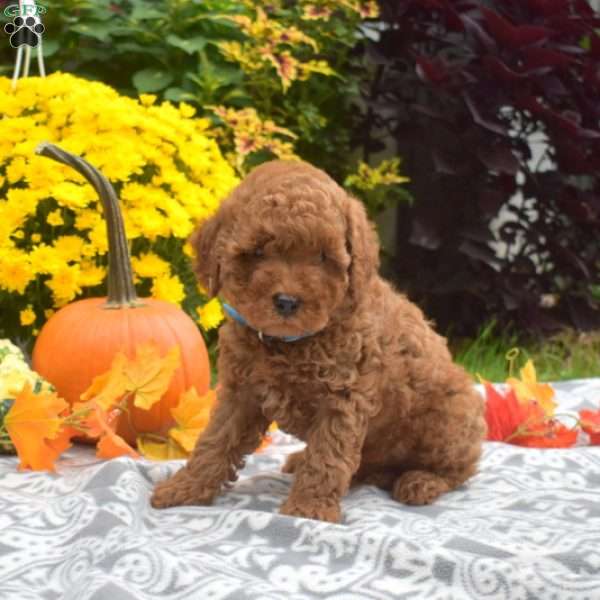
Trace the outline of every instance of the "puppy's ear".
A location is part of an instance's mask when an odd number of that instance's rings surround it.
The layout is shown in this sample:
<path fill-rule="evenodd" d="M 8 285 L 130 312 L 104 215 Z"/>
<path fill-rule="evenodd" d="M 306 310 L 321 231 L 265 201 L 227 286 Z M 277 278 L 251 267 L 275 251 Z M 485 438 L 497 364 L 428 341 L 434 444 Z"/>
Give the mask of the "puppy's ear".
<path fill-rule="evenodd" d="M 210 297 L 216 296 L 220 289 L 220 266 L 217 248 L 217 244 L 222 222 L 222 218 L 219 211 L 217 214 L 202 223 L 202 225 L 191 235 L 190 242 L 195 250 L 194 271 L 198 279 L 201 284 L 207 291 Z"/>
<path fill-rule="evenodd" d="M 367 288 L 369 281 L 376 273 L 379 266 L 379 246 L 378 237 L 373 226 L 368 220 L 365 209 L 362 203 L 348 195 L 345 205 L 346 227 L 346 242 L 348 251 L 351 257 L 351 263 L 349 269 L 349 279 L 350 293 L 355 300 L 360 299 Z"/>

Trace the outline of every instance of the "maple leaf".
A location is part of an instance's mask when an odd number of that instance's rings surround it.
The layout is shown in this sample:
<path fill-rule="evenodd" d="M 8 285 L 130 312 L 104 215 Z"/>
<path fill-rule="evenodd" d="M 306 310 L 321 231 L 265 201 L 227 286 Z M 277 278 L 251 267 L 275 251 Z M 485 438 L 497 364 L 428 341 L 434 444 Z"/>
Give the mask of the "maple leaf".
<path fill-rule="evenodd" d="M 175 440 L 170 438 L 165 441 L 160 441 L 149 435 L 140 435 L 137 439 L 137 445 L 138 449 L 143 456 L 151 460 L 163 460 L 184 459 L 189 456 L 189 452 L 186 452 Z"/>
<path fill-rule="evenodd" d="M 199 396 L 195 388 L 191 388 L 181 395 L 178 405 L 170 411 L 178 426 L 169 429 L 169 439 L 161 439 L 150 434 L 138 436 L 137 441 L 138 448 L 143 456 L 152 460 L 167 460 L 187 458 L 193 450 L 199 436 L 206 427 L 210 419 L 210 414 L 216 400 L 216 390 L 209 390 L 204 396 Z M 272 442 L 270 435 L 265 435 L 257 451 L 260 452 Z M 272 424 L 269 431 L 277 429 L 276 424 Z"/>
<path fill-rule="evenodd" d="M 532 361 L 528 360 L 520 372 L 521 380 L 512 377 L 507 379 L 506 383 L 514 390 L 518 399 L 522 403 L 529 403 L 535 401 L 541 406 L 546 416 L 552 416 L 557 405 L 554 399 L 555 391 L 549 384 L 538 383 L 536 371 Z"/>
<path fill-rule="evenodd" d="M 78 403 L 73 406 L 74 411 L 70 418 L 70 423 L 85 431 L 86 435 L 98 439 L 96 455 L 100 458 L 113 458 L 124 455 L 136 458 L 140 456 L 125 440 L 115 433 L 117 423 L 122 411 L 117 408 L 107 411 L 98 403 L 94 399 L 84 403 Z"/>
<path fill-rule="evenodd" d="M 527 447 L 550 448 L 563 448 L 573 446 L 577 440 L 578 434 L 577 429 L 567 427 L 555 419 L 548 418 L 540 404 L 534 401 L 520 403 L 512 386 L 503 396 L 488 382 L 484 382 L 486 394 L 486 409 L 485 416 L 488 427 L 487 440 L 499 441 Z"/>
<path fill-rule="evenodd" d="M 89 388 L 80 398 L 85 401 L 94 400 L 106 411 L 127 394 L 132 394 L 135 406 L 147 410 L 160 400 L 169 387 L 173 374 L 180 365 L 179 358 L 180 354 L 178 345 L 171 348 L 165 356 L 161 358 L 159 349 L 152 344 L 146 344 L 138 347 L 134 358 L 129 360 L 122 352 L 116 354 L 109 371 L 95 378 Z"/>
<path fill-rule="evenodd" d="M 503 396 L 490 382 L 484 382 L 486 397 L 485 417 L 488 428 L 487 439 L 491 441 L 506 441 L 521 427 L 526 423 L 533 423 L 541 421 L 544 417 L 544 413 L 540 406 L 534 403 L 524 404 L 518 401 L 515 390 L 511 387 Z"/>
<path fill-rule="evenodd" d="M 598 411 L 582 410 L 579 412 L 581 428 L 589 435 L 591 445 L 600 445 L 600 408 Z"/>
<path fill-rule="evenodd" d="M 139 458 L 139 454 L 121 437 L 111 430 L 110 430 L 101 436 L 98 442 L 96 456 L 100 458 L 110 459 L 126 455 L 132 458 Z"/>
<path fill-rule="evenodd" d="M 555 420 L 551 420 L 529 426 L 524 434 L 513 437 L 510 441 L 512 444 L 529 447 L 548 448 L 565 448 L 573 446 L 577 442 L 578 433 L 577 429 L 570 428 Z"/>
<path fill-rule="evenodd" d="M 148 411 L 167 391 L 174 373 L 180 365 L 180 353 L 178 345 L 171 348 L 165 356 L 161 357 L 158 349 L 152 343 L 137 347 L 135 359 L 128 361 L 124 371 L 124 374 L 128 381 L 128 391 L 135 394 L 134 405 Z"/>
<path fill-rule="evenodd" d="M 89 388 L 81 395 L 81 400 L 86 401 L 93 400 L 105 410 L 107 410 L 121 399 L 128 391 L 129 383 L 124 375 L 127 362 L 126 356 L 122 352 L 118 352 L 114 357 L 109 371 L 94 378 Z"/>
<path fill-rule="evenodd" d="M 83 403 L 75 403 L 73 406 L 73 412 L 69 419 L 71 424 L 83 430 L 88 437 L 93 438 L 98 438 L 105 434 L 107 427 L 113 431 L 116 429 L 116 422 L 122 411 L 116 407 L 108 410 L 100 403 L 94 399 Z"/>
<path fill-rule="evenodd" d="M 54 471 L 54 463 L 57 458 L 70 444 L 70 438 L 73 434 L 71 430 L 63 428 L 64 420 L 63 414 L 68 408 L 68 403 L 52 392 L 45 391 L 34 395 L 30 384 L 26 383 L 21 391 L 15 396 L 14 403 L 4 419 L 6 429 L 15 447 L 20 460 L 19 469 L 45 470 Z"/>
<path fill-rule="evenodd" d="M 195 388 L 191 388 L 182 394 L 178 404 L 175 408 L 171 409 L 171 413 L 177 424 L 177 426 L 169 430 L 169 437 L 173 438 L 185 451 L 190 452 L 194 449 L 197 440 L 200 434 L 206 427 L 209 421 L 210 413 L 216 399 L 216 390 L 210 390 L 202 396 L 199 396 Z"/>

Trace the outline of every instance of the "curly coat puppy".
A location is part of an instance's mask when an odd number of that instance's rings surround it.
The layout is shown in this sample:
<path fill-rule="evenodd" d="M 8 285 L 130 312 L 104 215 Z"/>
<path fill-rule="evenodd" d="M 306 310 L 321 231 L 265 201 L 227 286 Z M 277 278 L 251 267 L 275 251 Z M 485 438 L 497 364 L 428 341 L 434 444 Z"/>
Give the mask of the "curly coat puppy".
<path fill-rule="evenodd" d="M 256 449 L 271 422 L 307 443 L 306 450 L 290 456 L 283 471 L 296 473 L 289 496 L 281 508 L 283 514 L 335 522 L 340 521 L 340 501 L 352 483 L 365 481 L 389 490 L 397 501 L 418 505 L 430 503 L 441 494 L 459 486 L 475 473 L 484 434 L 483 403 L 464 370 L 452 362 L 445 339 L 435 333 L 417 308 L 378 276 L 378 242 L 361 203 L 347 195 L 327 174 L 305 163 L 274 161 L 256 168 L 226 199 L 215 216 L 203 224 L 193 239 L 198 254 L 197 275 L 212 297 L 219 293 L 238 313 L 220 329 L 220 396 L 209 422 L 185 468 L 157 486 L 151 499 L 154 507 L 211 503 L 226 483 L 235 479 L 244 457 Z"/>

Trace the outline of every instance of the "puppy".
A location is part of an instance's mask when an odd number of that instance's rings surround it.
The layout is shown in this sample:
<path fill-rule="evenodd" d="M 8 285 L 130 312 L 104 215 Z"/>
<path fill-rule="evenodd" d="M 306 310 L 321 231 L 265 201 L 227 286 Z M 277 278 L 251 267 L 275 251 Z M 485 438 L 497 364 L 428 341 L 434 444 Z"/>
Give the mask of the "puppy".
<path fill-rule="evenodd" d="M 155 508 L 212 503 L 227 482 L 234 481 L 245 456 L 255 450 L 273 420 L 280 428 L 306 442 L 306 449 L 289 457 L 283 471 L 296 475 L 281 514 L 335 522 L 340 520 L 340 502 L 352 483 L 366 482 L 390 491 L 393 498 L 406 504 L 423 505 L 464 483 L 475 472 L 485 431 L 483 402 L 465 371 L 452 362 L 445 339 L 434 332 L 419 309 L 378 276 L 378 240 L 361 203 L 352 198 L 323 171 L 301 162 L 273 161 L 256 168 L 225 200 L 215 216 L 204 223 L 192 239 L 197 253 L 196 274 L 211 296 L 220 293 L 232 318 L 219 330 L 219 395 L 211 420 L 185 467 L 155 488 L 151 502 Z"/>

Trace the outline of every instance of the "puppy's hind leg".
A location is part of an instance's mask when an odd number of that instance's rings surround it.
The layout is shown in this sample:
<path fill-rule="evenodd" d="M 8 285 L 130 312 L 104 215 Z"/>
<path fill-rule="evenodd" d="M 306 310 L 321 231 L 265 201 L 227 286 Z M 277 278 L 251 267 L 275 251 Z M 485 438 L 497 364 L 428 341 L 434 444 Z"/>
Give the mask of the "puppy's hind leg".
<path fill-rule="evenodd" d="M 449 484 L 441 477 L 431 472 L 418 470 L 412 470 L 404 473 L 394 481 L 392 492 L 392 497 L 398 501 L 410 505 L 423 505 L 430 504 L 442 494 L 450 490 Z"/>
<path fill-rule="evenodd" d="M 459 472 L 450 472 L 444 475 L 424 470 L 410 470 L 403 473 L 395 480 L 392 489 L 392 497 L 398 501 L 410 505 L 425 505 L 430 504 L 443 494 L 457 488 L 476 472 L 476 464 L 472 464 Z"/>
<path fill-rule="evenodd" d="M 282 468 L 282 473 L 291 474 L 295 473 L 304 461 L 306 453 L 306 448 L 288 455 L 285 463 Z"/>
<path fill-rule="evenodd" d="M 430 504 L 441 495 L 458 487 L 476 473 L 486 429 L 483 413 L 483 402 L 481 397 L 471 386 L 470 381 L 450 393 L 439 393 L 437 402 L 432 402 L 438 409 L 430 415 L 424 416 L 416 424 L 418 428 L 417 445 L 413 450 L 411 469 L 399 474 L 392 488 L 392 496 L 397 500 L 406 504 L 419 505 Z"/>

